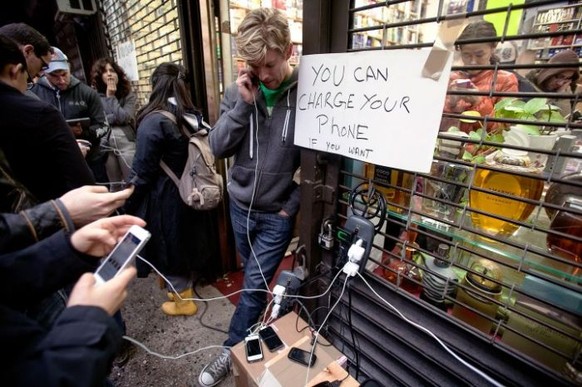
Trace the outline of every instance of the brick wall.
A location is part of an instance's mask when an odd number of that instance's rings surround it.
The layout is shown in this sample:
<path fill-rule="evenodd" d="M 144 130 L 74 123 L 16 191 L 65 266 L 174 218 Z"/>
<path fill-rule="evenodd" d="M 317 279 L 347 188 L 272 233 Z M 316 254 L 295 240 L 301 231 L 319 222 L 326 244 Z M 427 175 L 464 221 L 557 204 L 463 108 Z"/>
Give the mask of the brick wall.
<path fill-rule="evenodd" d="M 158 65 L 164 62 L 171 62 L 183 65 L 182 59 L 180 35 L 178 17 L 177 0 L 98 0 L 103 17 L 103 23 L 106 27 L 106 33 L 109 38 L 111 53 L 115 59 L 116 53 L 116 46 L 128 40 L 133 40 L 136 52 L 138 74 L 139 80 L 133 83 L 141 107 L 147 102 L 151 91 L 150 82 L 150 75 Z"/>

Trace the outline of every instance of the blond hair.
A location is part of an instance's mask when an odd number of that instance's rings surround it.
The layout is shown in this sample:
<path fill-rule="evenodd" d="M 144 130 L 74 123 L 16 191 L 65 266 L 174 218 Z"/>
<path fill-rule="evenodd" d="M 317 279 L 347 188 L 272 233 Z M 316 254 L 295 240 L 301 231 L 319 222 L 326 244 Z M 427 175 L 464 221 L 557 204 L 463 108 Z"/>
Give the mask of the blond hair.
<path fill-rule="evenodd" d="M 259 8 L 248 13 L 239 26 L 237 35 L 235 41 L 237 46 L 238 54 L 246 61 L 252 63 L 259 63 L 264 61 L 268 50 L 274 50 L 284 55 L 291 43 L 289 26 L 286 18 L 280 11 L 273 9 Z"/>

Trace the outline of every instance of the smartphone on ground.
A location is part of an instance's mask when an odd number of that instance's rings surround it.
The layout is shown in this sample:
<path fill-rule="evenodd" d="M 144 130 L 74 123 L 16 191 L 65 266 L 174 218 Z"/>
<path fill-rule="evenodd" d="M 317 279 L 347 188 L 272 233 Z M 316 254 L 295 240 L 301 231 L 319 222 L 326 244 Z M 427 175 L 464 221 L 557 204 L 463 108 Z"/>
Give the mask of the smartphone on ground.
<path fill-rule="evenodd" d="M 104 258 L 101 264 L 95 272 L 94 275 L 97 281 L 97 284 L 105 282 L 113 278 L 121 271 L 130 264 L 131 264 L 137 255 L 149 239 L 151 235 L 148 231 L 136 225 L 133 225 L 106 258 Z"/>

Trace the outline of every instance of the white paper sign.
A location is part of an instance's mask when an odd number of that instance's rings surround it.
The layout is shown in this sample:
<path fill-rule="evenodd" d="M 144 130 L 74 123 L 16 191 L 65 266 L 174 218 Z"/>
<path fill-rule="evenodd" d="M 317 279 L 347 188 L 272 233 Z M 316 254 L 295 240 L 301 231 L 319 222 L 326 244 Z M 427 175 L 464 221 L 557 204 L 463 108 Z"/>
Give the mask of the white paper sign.
<path fill-rule="evenodd" d="M 434 147 L 440 123 L 452 60 L 451 54 L 438 81 L 420 75 L 431 49 L 413 50 L 401 49 L 396 50 L 375 51 L 333 54 L 306 55 L 302 57 L 300 66 L 294 143 L 303 147 L 333 153 L 379 165 L 412 171 L 429 172 L 433 156 Z"/>
<path fill-rule="evenodd" d="M 135 47 L 134 43 L 131 41 L 125 41 L 127 42 L 120 43 L 117 47 L 117 63 L 125 72 L 127 76 L 130 81 L 138 81 L 139 77 L 137 67 L 137 63 Z"/>

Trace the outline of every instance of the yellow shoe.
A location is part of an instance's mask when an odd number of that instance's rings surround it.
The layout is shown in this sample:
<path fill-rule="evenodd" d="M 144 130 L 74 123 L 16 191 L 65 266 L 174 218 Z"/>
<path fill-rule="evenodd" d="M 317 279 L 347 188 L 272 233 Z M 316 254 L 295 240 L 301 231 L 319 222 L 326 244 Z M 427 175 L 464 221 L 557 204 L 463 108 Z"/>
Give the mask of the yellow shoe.
<path fill-rule="evenodd" d="M 183 315 L 187 316 L 194 315 L 197 311 L 197 307 L 195 303 L 191 300 L 182 300 L 193 297 L 193 290 L 190 288 L 179 293 L 180 298 L 170 292 L 168 297 L 171 293 L 174 300 L 163 303 L 161 308 L 164 313 L 171 316 Z"/>

